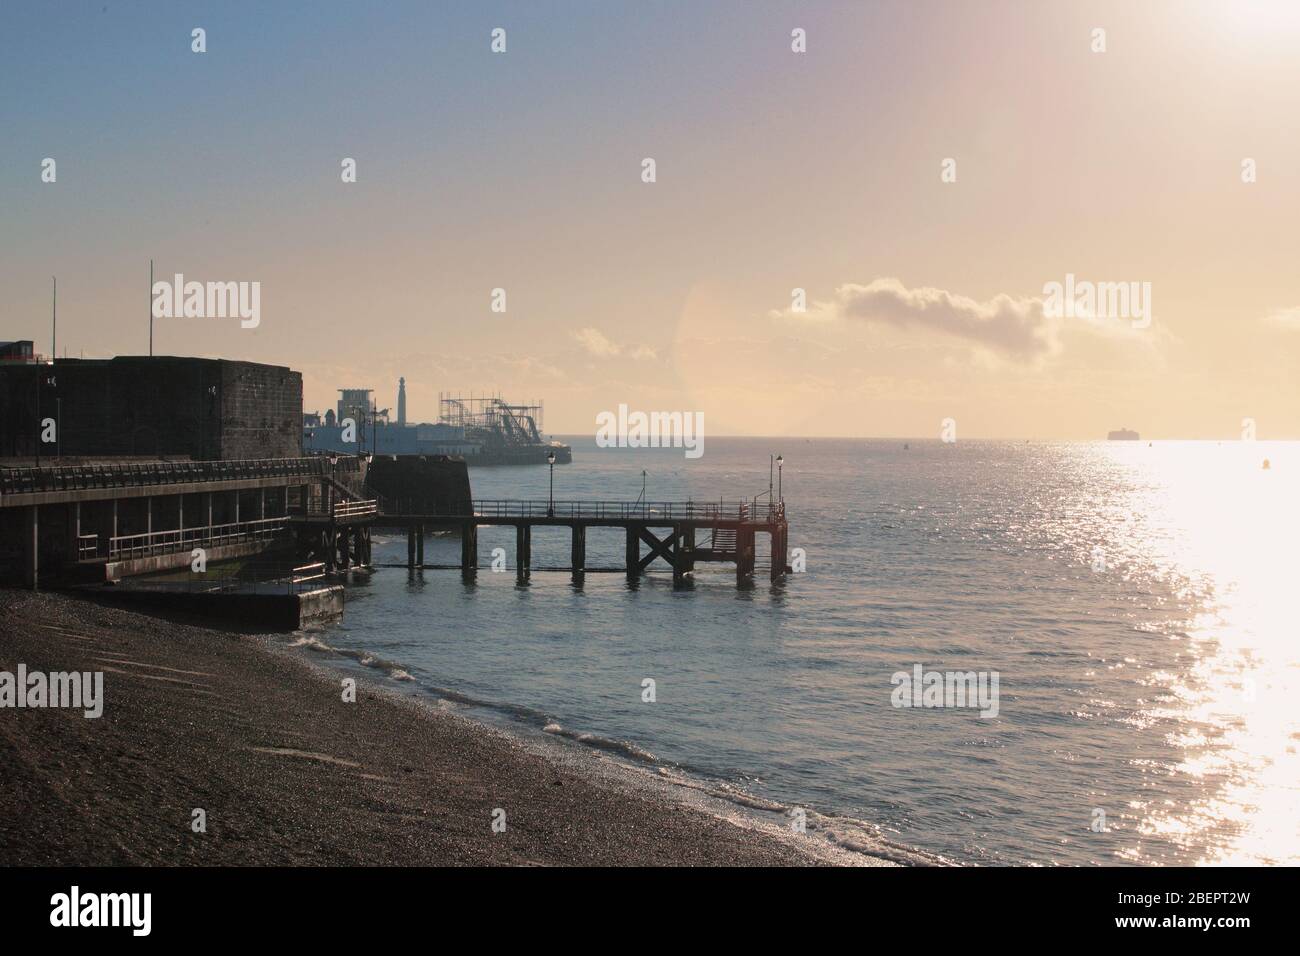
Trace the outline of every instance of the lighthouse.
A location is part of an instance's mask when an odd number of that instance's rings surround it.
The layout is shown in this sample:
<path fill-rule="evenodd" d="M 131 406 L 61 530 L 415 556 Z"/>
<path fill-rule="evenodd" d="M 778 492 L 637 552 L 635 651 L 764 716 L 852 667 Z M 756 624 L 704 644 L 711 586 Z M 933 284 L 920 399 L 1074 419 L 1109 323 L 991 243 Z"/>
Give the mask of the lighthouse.
<path fill-rule="evenodd" d="M 403 427 L 406 423 L 406 402 L 405 381 L 404 377 L 399 377 L 399 388 L 397 402 L 397 424 Z"/>

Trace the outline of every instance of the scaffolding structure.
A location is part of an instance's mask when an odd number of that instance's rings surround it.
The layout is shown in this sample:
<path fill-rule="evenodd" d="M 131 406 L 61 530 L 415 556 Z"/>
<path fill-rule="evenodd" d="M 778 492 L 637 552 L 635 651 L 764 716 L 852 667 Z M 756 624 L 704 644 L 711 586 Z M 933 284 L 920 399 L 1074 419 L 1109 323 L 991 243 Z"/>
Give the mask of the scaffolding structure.
<path fill-rule="evenodd" d="M 482 397 L 465 398 L 458 394 L 439 392 L 440 422 L 462 428 L 467 439 L 479 441 L 491 446 L 537 445 L 543 443 L 543 403 L 539 400 L 530 403 L 512 404 L 503 400 L 499 394 Z"/>

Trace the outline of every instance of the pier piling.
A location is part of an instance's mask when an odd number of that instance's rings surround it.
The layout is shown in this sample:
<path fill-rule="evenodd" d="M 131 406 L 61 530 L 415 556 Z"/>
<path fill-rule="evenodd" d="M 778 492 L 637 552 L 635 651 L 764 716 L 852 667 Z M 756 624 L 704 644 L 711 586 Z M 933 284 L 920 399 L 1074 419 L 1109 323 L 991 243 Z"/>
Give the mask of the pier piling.
<path fill-rule="evenodd" d="M 574 581 L 580 581 L 584 576 L 586 564 L 586 527 L 581 525 L 573 525 L 572 530 L 571 553 L 571 571 Z"/>
<path fill-rule="evenodd" d="M 472 520 L 461 522 L 461 567 L 463 578 L 476 578 L 478 549 L 477 544 L 477 524 Z"/>
<path fill-rule="evenodd" d="M 741 586 L 752 579 L 754 569 L 755 547 L 755 534 L 753 530 L 743 526 L 737 529 L 736 546 L 736 566 L 737 584 Z"/>
<path fill-rule="evenodd" d="M 778 527 L 773 529 L 770 536 L 771 550 L 771 560 L 770 579 L 773 583 L 784 577 L 787 568 L 788 552 L 786 537 L 786 528 Z"/>
<path fill-rule="evenodd" d="M 517 545 L 516 556 L 517 582 L 523 583 L 530 577 L 531 567 L 531 526 L 521 524 L 516 526 Z"/>
<path fill-rule="evenodd" d="M 626 544 L 625 553 L 626 577 L 629 582 L 634 582 L 638 579 L 640 572 L 640 527 L 629 524 L 626 529 Z"/>

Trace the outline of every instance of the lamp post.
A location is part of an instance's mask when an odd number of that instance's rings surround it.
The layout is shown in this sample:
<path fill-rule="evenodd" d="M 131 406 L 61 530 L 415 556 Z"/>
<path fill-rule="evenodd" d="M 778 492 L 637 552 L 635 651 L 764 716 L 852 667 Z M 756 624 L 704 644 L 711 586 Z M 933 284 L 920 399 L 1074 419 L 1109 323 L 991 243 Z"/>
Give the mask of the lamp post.
<path fill-rule="evenodd" d="M 548 508 L 547 517 L 554 517 L 554 500 L 553 496 L 554 484 L 554 466 L 556 458 L 553 450 L 548 451 L 547 460 L 550 470 L 550 488 L 548 500 Z"/>
<path fill-rule="evenodd" d="M 783 504 L 782 476 L 783 460 L 784 462 L 783 456 L 779 455 L 775 459 L 778 471 L 778 501 Z"/>

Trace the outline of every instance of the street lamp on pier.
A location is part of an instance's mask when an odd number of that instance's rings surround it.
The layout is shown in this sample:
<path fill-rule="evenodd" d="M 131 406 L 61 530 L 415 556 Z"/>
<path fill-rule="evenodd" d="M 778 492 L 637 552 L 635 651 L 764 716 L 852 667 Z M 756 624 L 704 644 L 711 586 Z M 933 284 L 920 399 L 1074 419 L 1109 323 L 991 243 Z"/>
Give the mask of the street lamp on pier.
<path fill-rule="evenodd" d="M 547 460 L 550 470 L 550 488 L 548 500 L 548 508 L 547 517 L 554 517 L 554 500 L 553 496 L 554 486 L 554 466 L 556 459 L 555 452 L 553 450 L 548 451 Z"/>

